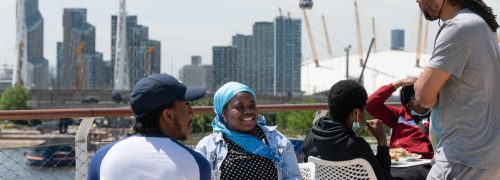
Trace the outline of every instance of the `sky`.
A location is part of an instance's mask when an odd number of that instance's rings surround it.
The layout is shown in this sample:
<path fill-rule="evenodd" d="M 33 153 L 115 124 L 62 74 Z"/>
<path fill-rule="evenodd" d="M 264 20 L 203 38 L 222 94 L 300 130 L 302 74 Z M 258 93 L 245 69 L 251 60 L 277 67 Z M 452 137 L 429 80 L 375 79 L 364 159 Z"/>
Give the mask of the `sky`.
<path fill-rule="evenodd" d="M 149 38 L 162 42 L 162 63 L 161 72 L 171 74 L 177 77 L 179 69 L 191 62 L 190 57 L 194 55 L 202 55 L 202 64 L 212 64 L 212 46 L 220 46 L 231 45 L 231 37 L 236 34 L 251 34 L 252 26 L 255 22 L 264 21 L 272 22 L 279 13 L 280 7 L 285 15 L 288 11 L 293 18 L 303 18 L 302 12 L 298 6 L 299 0 L 127 0 L 127 12 L 131 15 L 138 15 L 138 24 L 149 27 Z M 44 55 L 53 69 L 56 65 L 56 42 L 63 40 L 62 16 L 64 8 L 87 8 L 87 21 L 96 27 L 96 50 L 103 53 L 105 61 L 110 59 L 111 33 L 111 15 L 116 15 L 119 9 L 119 0 L 39 0 L 39 9 L 44 19 Z M 419 9 L 415 0 L 358 0 L 359 11 L 364 51 L 366 54 L 372 34 L 372 17 L 375 17 L 378 50 L 390 50 L 390 29 L 405 29 L 405 50 L 415 52 L 417 36 Z M 314 0 L 314 7 L 307 12 L 318 53 L 320 60 L 328 57 L 326 42 L 321 16 L 325 15 L 328 31 L 332 45 L 334 56 L 344 56 L 344 48 L 351 44 L 353 48 L 352 54 L 356 52 L 356 41 L 354 7 L 354 0 Z M 0 64 L 15 64 L 15 49 L 16 25 L 15 14 L 16 0 L 0 0 L 0 20 L 2 24 L 0 30 Z M 302 51 L 306 60 L 312 56 L 305 25 L 303 20 L 302 35 Z M 436 21 L 429 23 L 429 30 L 427 51 L 430 51 L 438 25 Z M 500 11 L 500 0 L 484 0 L 487 4 L 493 8 L 495 15 Z"/>

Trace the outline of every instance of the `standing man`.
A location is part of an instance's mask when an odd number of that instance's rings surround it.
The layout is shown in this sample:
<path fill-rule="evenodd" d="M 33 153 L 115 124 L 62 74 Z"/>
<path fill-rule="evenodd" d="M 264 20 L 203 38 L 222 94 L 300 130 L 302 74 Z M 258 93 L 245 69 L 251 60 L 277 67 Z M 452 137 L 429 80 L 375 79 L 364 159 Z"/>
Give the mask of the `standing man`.
<path fill-rule="evenodd" d="M 436 37 L 433 54 L 427 66 L 421 74 L 415 84 L 416 102 L 425 107 L 432 108 L 430 133 L 431 141 L 435 150 L 433 165 L 427 179 L 500 179 L 500 51 L 496 31 L 499 26 L 491 9 L 481 0 L 416 0 L 428 21 L 439 19 L 443 21 Z"/>
<path fill-rule="evenodd" d="M 135 115 L 136 121 L 133 127 L 135 135 L 128 138 L 105 146 L 96 152 L 89 167 L 88 175 L 88 179 L 94 180 L 103 179 L 182 179 L 180 180 L 210 179 L 211 173 L 210 166 L 207 160 L 198 153 L 178 142 L 178 140 L 186 140 L 190 134 L 192 129 L 192 119 L 193 111 L 188 101 L 190 101 L 202 98 L 206 92 L 206 88 L 202 87 L 187 87 L 171 76 L 164 74 L 155 74 L 143 78 L 136 83 L 132 91 L 130 99 L 132 109 Z"/>

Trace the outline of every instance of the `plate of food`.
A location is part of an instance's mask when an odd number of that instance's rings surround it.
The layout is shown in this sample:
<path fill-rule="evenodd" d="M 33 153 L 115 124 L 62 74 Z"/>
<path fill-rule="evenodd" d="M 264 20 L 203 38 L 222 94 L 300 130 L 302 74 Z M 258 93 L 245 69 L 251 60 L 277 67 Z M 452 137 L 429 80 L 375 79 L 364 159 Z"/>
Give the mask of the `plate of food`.
<path fill-rule="evenodd" d="M 394 160 L 396 159 L 391 159 L 391 165 L 398 165 L 406 162 L 406 159 L 402 159 Z"/>
<path fill-rule="evenodd" d="M 422 155 L 414 153 L 409 153 L 406 157 L 407 161 L 415 161 L 419 160 L 422 156 Z"/>
<path fill-rule="evenodd" d="M 422 157 L 422 155 L 414 153 L 411 153 L 406 150 L 403 148 L 391 148 L 389 151 L 389 153 L 391 157 L 391 161 L 393 164 L 407 161 L 416 161 Z"/>
<path fill-rule="evenodd" d="M 398 164 L 403 162 L 407 160 L 401 155 L 401 153 L 394 151 L 396 150 L 390 149 L 389 154 L 391 158 L 391 164 Z"/>

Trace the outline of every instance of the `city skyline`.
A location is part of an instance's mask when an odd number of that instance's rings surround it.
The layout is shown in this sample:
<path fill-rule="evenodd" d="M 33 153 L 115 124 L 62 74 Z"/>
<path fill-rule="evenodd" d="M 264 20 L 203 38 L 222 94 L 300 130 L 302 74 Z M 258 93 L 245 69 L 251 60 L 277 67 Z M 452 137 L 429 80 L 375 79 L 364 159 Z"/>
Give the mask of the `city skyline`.
<path fill-rule="evenodd" d="M 252 22 L 268 20 L 278 15 L 278 8 L 281 7 L 286 14 L 289 10 L 293 18 L 303 18 L 298 5 L 298 1 L 283 0 L 269 1 L 264 0 L 246 1 L 223 0 L 219 1 L 212 0 L 202 1 L 189 0 L 183 1 L 167 1 L 153 0 L 149 1 L 129 0 L 128 11 L 130 15 L 137 15 L 140 19 L 139 24 L 150 27 L 150 38 L 162 41 L 162 65 L 161 72 L 173 73 L 176 77 L 179 69 L 184 65 L 188 64 L 192 55 L 202 55 L 208 65 L 212 63 L 212 46 L 222 46 L 230 44 L 232 34 L 250 34 Z M 118 14 L 118 0 L 103 1 L 93 0 L 86 1 L 40 0 L 39 7 L 41 13 L 45 20 L 44 55 L 53 70 L 56 65 L 56 42 L 62 41 L 62 14 L 63 8 L 75 7 L 88 9 L 88 22 L 96 26 L 96 51 L 103 52 L 103 60 L 110 60 L 111 56 L 110 41 L 111 32 L 109 18 Z M 367 49 L 368 44 L 371 34 L 371 17 L 375 16 L 376 20 L 379 50 L 388 50 L 390 46 L 390 29 L 405 29 L 405 51 L 414 51 L 416 42 L 416 33 L 419 9 L 415 1 L 406 1 L 390 2 L 382 0 L 359 0 L 360 16 L 362 27 L 363 47 Z M 312 11 L 308 11 L 320 59 L 324 59 L 328 57 L 326 50 L 321 20 L 321 14 L 325 14 L 335 56 L 342 56 L 344 47 L 350 44 L 355 45 L 353 1 L 341 1 L 315 0 Z M 15 0 L 5 0 L 0 3 L 0 20 L 6 24 L 0 31 L 0 64 L 15 64 Z M 309 43 L 304 29 L 302 33 L 302 45 L 304 57 L 310 59 Z M 437 27 L 437 22 L 431 22 L 429 30 L 428 51 L 431 46 Z M 494 9 L 494 13 L 500 9 L 500 2 L 484 1 Z"/>

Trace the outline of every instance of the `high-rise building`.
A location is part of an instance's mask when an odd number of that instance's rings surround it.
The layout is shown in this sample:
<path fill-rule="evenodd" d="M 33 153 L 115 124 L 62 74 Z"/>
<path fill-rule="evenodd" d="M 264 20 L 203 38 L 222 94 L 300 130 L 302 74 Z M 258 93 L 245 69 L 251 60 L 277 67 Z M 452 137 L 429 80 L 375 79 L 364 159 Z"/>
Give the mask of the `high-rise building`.
<path fill-rule="evenodd" d="M 233 46 L 236 50 L 238 52 L 238 56 L 236 64 L 236 68 L 237 68 L 239 73 L 236 74 L 235 79 L 237 81 L 247 85 L 250 87 L 255 87 L 257 82 L 253 81 L 254 79 L 253 74 L 255 71 L 254 66 L 255 62 L 254 51 L 255 47 L 254 46 L 254 39 L 252 35 L 247 35 L 237 34 L 232 37 L 232 42 Z"/>
<path fill-rule="evenodd" d="M 301 20 L 280 16 L 273 22 L 256 22 L 253 26 L 253 35 L 247 35 L 237 34 L 232 37 L 232 47 L 214 47 L 213 51 L 214 73 L 214 79 L 217 87 L 229 80 L 241 82 L 251 87 L 258 93 L 262 94 L 285 95 L 301 95 L 300 87 L 301 59 Z M 227 73 L 221 71 L 231 71 Z M 219 65 L 224 67 L 222 70 Z"/>
<path fill-rule="evenodd" d="M 85 89 L 101 89 L 104 87 L 109 87 L 105 84 L 109 78 L 108 76 L 103 76 L 106 74 L 105 69 L 105 64 L 103 60 L 103 56 L 102 53 L 99 53 L 95 52 L 97 53 L 83 54 L 83 59 L 85 60 L 83 63 L 83 67 L 84 71 L 83 76 L 83 83 L 82 87 Z"/>
<path fill-rule="evenodd" d="M 191 64 L 193 65 L 197 65 L 195 66 L 201 65 L 201 63 L 202 57 L 200 56 L 191 56 Z"/>
<path fill-rule="evenodd" d="M 217 89 L 224 84 L 231 81 L 237 81 L 236 77 L 238 76 L 237 61 L 238 53 L 235 47 L 229 46 L 215 46 L 212 48 L 213 74 L 213 89 Z"/>
<path fill-rule="evenodd" d="M 13 71 L 13 66 L 10 66 L 6 64 L 2 64 L 4 65 L 0 65 L 0 91 L 2 91 L 6 89 L 12 85 Z"/>
<path fill-rule="evenodd" d="M 161 42 L 159 41 L 149 39 L 148 27 L 137 24 L 137 16 L 127 16 L 127 26 L 127 51 L 128 71 L 130 83 L 130 90 L 136 82 L 147 74 L 147 70 L 149 61 L 148 57 L 148 49 L 151 48 L 152 50 L 151 58 L 152 60 L 151 68 L 152 66 L 151 73 L 153 74 L 160 73 L 161 61 Z M 115 56 L 117 28 L 117 16 L 112 16 L 111 19 L 112 30 L 111 43 L 111 64 L 114 64 L 115 60 Z"/>
<path fill-rule="evenodd" d="M 63 83 L 58 80 L 62 80 L 64 76 L 63 72 L 64 68 L 63 59 L 63 53 L 62 55 L 63 49 L 63 43 L 61 42 L 57 42 L 57 47 L 56 64 L 56 81 L 54 81 L 53 85 L 55 89 L 63 89 L 62 86 Z"/>
<path fill-rule="evenodd" d="M 106 82 L 108 77 L 103 76 L 104 66 L 101 53 L 95 51 L 95 27 L 87 22 L 87 18 L 86 9 L 78 8 L 65 8 L 63 14 L 63 27 L 64 29 L 63 42 L 58 44 L 58 63 L 57 67 L 58 87 L 61 89 L 75 89 L 77 81 L 77 71 L 76 73 L 78 59 L 81 58 L 83 71 L 82 84 L 82 89 L 101 89 L 106 87 Z M 76 49 L 84 47 L 79 54 Z"/>
<path fill-rule="evenodd" d="M 205 85 L 207 87 L 207 91 L 212 92 L 216 91 L 215 90 L 214 83 L 214 75 L 213 66 L 211 65 L 202 65 L 203 71 L 205 75 L 205 82 L 201 85 Z"/>
<path fill-rule="evenodd" d="M 14 74 L 13 83 L 17 83 L 21 80 L 25 87 L 32 89 L 48 89 L 50 85 L 50 77 L 48 70 L 49 65 L 47 60 L 43 57 L 44 45 L 44 20 L 38 8 L 38 0 L 19 0 L 17 3 L 17 43 L 16 47 L 18 48 L 18 65 L 15 67 L 16 71 Z"/>
<path fill-rule="evenodd" d="M 405 47 L 404 48 L 405 41 L 404 34 L 405 34 L 403 29 L 393 29 L 395 30 L 391 30 L 391 50 L 404 51 Z"/>
<path fill-rule="evenodd" d="M 300 95 L 301 93 L 301 56 L 301 20 L 282 16 L 275 17 L 275 46 L 274 51 L 275 59 L 275 71 L 274 69 L 275 77 L 274 90 L 273 94 L 278 95 Z"/>
<path fill-rule="evenodd" d="M 253 63 L 255 71 L 253 72 L 256 83 L 255 87 L 256 91 L 262 94 L 272 94 L 273 90 L 274 74 L 273 72 L 274 68 L 274 22 L 256 22 L 253 26 L 253 31 L 255 51 L 255 63 Z"/>
<path fill-rule="evenodd" d="M 191 59 L 191 63 L 192 64 L 183 66 L 179 71 L 179 78 L 184 84 L 189 85 L 202 85 L 207 87 L 207 90 L 213 90 L 212 83 L 213 85 L 213 77 L 212 66 L 210 65 L 201 65 L 201 56 L 192 56 Z"/>

